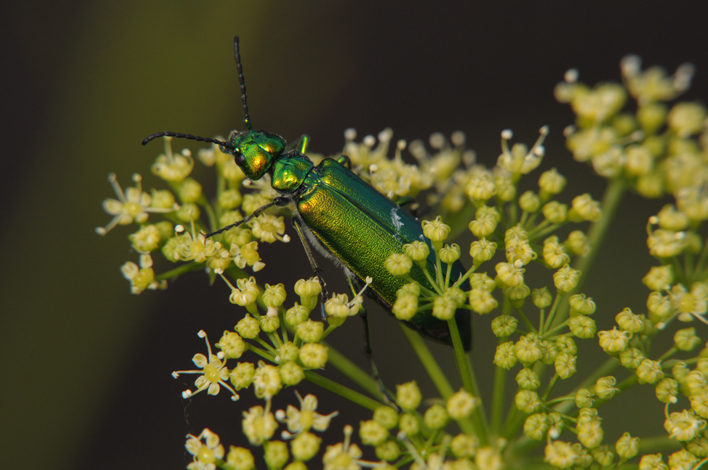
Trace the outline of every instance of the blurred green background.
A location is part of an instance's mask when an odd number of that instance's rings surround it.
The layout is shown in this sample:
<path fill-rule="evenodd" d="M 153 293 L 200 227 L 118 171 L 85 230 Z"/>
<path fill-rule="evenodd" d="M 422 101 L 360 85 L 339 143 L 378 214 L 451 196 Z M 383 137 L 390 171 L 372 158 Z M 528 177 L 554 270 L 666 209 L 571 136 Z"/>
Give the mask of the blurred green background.
<path fill-rule="evenodd" d="M 553 100 L 552 89 L 568 68 L 579 67 L 582 82 L 619 79 L 618 60 L 627 53 L 641 54 L 646 65 L 660 64 L 672 71 L 681 63 L 692 60 L 698 69 L 688 100 L 708 97 L 708 59 L 701 2 L 455 2 L 275 2 L 124 1 L 120 2 L 16 2 L 5 6 L 0 32 L 3 50 L 2 97 L 3 161 L 0 176 L 2 222 L 0 292 L 0 451 L 4 468 L 183 468 L 189 460 L 184 450 L 184 435 L 208 426 L 230 443 L 245 444 L 238 430 L 244 404 L 231 404 L 225 396 L 182 401 L 180 393 L 191 382 L 171 379 L 170 371 L 190 367 L 192 355 L 205 349 L 195 333 L 203 327 L 214 340 L 238 318 L 223 285 L 211 287 L 199 273 L 173 283 L 171 290 L 132 296 L 118 269 L 127 259 L 136 260 L 126 240 L 129 230 L 121 226 L 102 239 L 92 230 L 110 220 L 100 202 L 113 195 L 105 177 L 113 171 L 125 187 L 134 171 L 143 174 L 146 189 L 158 184 L 148 168 L 162 148 L 159 142 L 145 148 L 138 144 L 147 134 L 167 130 L 211 136 L 242 127 L 242 114 L 232 53 L 232 36 L 240 34 L 251 116 L 256 128 L 277 132 L 290 141 L 305 132 L 312 136 L 312 151 L 332 154 L 342 148 L 344 128 L 357 127 L 360 137 L 392 126 L 395 138 L 426 139 L 433 132 L 463 130 L 483 163 L 492 165 L 499 154 L 499 131 L 512 127 L 515 141 L 533 143 L 542 124 L 551 125 L 543 170 L 555 166 L 571 180 L 566 198 L 589 190 L 599 198 L 604 184 L 564 150 L 562 129 L 573 121 L 569 109 Z M 624 204 L 585 291 L 598 302 L 598 326 L 605 329 L 625 305 L 642 312 L 648 290 L 638 281 L 652 263 L 646 251 L 644 225 L 661 201 L 645 202 L 630 194 Z M 265 280 L 280 281 L 279 260 L 286 255 L 291 278 L 308 277 L 310 272 L 298 241 L 286 246 L 262 247 Z M 410 354 L 406 346 L 390 339 L 400 336 L 394 321 L 378 312 L 373 316 L 374 353 L 383 356 Z M 495 342 L 484 319 L 476 323 L 474 360 L 485 386 Z M 361 326 L 355 321 L 336 336 L 337 345 L 364 366 Z M 356 409 L 348 411 L 312 386 L 300 389 L 320 395 L 322 413 L 341 409 L 333 429 L 360 419 Z M 641 419 L 622 425 L 638 432 L 648 426 L 661 430 L 661 405 L 654 400 Z M 398 369 L 379 362 L 387 385 L 410 380 L 417 371 Z M 343 292 L 342 276 L 332 264 L 323 263 L 328 282 Z M 200 146 L 175 140 L 175 149 Z M 434 348 L 449 360 L 447 348 Z"/>

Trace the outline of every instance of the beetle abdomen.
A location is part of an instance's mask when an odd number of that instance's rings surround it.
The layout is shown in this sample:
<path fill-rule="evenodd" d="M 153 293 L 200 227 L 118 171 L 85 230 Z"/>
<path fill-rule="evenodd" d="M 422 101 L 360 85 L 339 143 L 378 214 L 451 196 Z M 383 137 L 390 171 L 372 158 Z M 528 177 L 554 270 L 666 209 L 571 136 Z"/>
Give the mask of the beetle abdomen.
<path fill-rule="evenodd" d="M 396 291 L 407 282 L 403 279 L 392 275 L 384 267 L 384 261 L 393 253 L 401 253 L 403 245 L 417 240 L 429 242 L 424 236 L 420 222 L 335 160 L 326 159 L 311 171 L 303 187 L 307 188 L 297 199 L 298 212 L 310 231 L 326 249 L 360 279 L 370 276 L 374 279 L 370 287 L 379 299 L 390 308 L 396 300 Z M 417 313 L 408 323 L 432 338 L 450 344 L 451 340 L 446 322 L 433 317 L 429 310 Z M 459 310 L 456 315 L 465 350 L 470 348 L 471 339 L 469 312 Z M 423 286 L 432 289 L 420 267 L 413 265 L 410 276 Z M 453 279 L 465 271 L 459 262 L 453 266 Z M 431 254 L 432 263 L 434 267 L 434 255 Z"/>

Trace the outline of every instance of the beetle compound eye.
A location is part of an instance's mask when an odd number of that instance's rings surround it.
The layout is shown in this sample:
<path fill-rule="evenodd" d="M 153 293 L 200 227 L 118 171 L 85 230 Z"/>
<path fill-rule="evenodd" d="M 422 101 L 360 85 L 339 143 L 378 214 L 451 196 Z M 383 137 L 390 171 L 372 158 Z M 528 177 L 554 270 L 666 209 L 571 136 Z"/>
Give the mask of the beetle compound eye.
<path fill-rule="evenodd" d="M 240 166 L 242 166 L 244 163 L 245 165 L 245 157 L 242 153 L 238 152 L 235 152 L 234 155 L 235 159 L 235 163 Z"/>

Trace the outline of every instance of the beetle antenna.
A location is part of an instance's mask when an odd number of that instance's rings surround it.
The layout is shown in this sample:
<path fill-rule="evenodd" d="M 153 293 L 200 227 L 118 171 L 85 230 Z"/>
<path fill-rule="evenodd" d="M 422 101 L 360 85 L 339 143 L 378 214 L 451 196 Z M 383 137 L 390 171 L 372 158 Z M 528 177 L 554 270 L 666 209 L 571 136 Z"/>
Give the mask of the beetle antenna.
<path fill-rule="evenodd" d="M 240 85 L 243 107 L 245 115 L 244 122 L 246 126 L 249 130 L 253 130 L 252 129 L 250 118 L 248 110 L 246 90 L 242 64 L 239 49 L 239 37 L 235 35 L 234 40 L 234 55 L 237 67 L 238 73 L 238 77 Z"/>
<path fill-rule="evenodd" d="M 216 139 L 209 138 L 187 134 L 172 132 L 161 132 L 154 134 L 147 137 L 142 141 L 142 145 L 145 145 L 149 142 L 157 138 L 164 137 L 172 137 L 181 138 L 203 142 L 214 143 L 218 144 L 221 146 L 228 147 L 228 142 L 224 142 Z"/>

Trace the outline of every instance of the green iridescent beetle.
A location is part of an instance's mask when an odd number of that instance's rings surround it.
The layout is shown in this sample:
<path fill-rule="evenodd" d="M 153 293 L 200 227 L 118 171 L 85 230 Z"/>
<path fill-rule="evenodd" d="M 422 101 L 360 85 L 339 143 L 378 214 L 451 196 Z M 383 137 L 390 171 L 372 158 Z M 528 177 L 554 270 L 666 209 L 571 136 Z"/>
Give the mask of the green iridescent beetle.
<path fill-rule="evenodd" d="M 156 138 L 167 136 L 219 144 L 222 152 L 233 155 L 237 164 L 248 178 L 255 181 L 269 173 L 272 187 L 280 194 L 272 202 L 258 209 L 248 218 L 207 235 L 211 236 L 248 221 L 273 206 L 289 206 L 293 212 L 293 226 L 300 237 L 316 274 L 319 270 L 308 247 L 308 242 L 324 255 L 343 267 L 347 276 L 358 286 L 368 275 L 374 280 L 367 291 L 390 312 L 396 298 L 396 293 L 407 281 L 389 273 L 384 267 L 384 261 L 393 253 L 401 253 L 403 245 L 416 241 L 425 241 L 431 250 L 427 260 L 427 268 L 434 278 L 435 258 L 431 242 L 424 236 L 420 221 L 350 171 L 348 157 L 324 160 L 316 166 L 306 155 L 310 137 L 305 136 L 289 147 L 281 136 L 263 131 L 253 131 L 249 117 L 245 85 L 239 51 L 239 38 L 234 37 L 234 48 L 247 130 L 232 132 L 226 141 L 173 132 L 162 132 L 151 135 L 143 140 L 143 145 Z M 431 310 L 418 312 L 406 323 L 427 337 L 448 344 L 452 342 L 447 322 L 433 317 Z M 459 308 L 455 315 L 464 349 L 469 350 L 471 346 L 471 321 L 469 312 Z M 422 286 L 434 290 L 420 267 L 414 263 L 409 275 Z M 453 264 L 450 279 L 457 279 L 466 271 L 459 261 Z M 442 264 L 444 273 L 448 265 Z"/>

